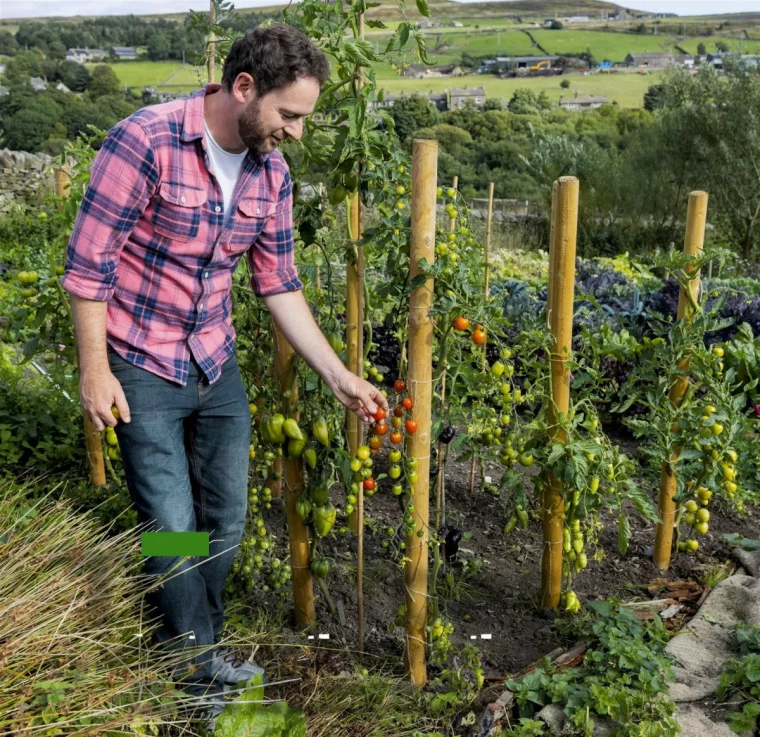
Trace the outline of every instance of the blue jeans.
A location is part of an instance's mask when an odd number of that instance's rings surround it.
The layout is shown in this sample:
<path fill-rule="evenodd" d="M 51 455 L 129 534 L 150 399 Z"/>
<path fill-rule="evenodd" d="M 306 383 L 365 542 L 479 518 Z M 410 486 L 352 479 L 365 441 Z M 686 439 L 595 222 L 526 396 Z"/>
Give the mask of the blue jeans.
<path fill-rule="evenodd" d="M 130 409 L 131 423 L 119 422 L 115 428 L 124 462 L 127 484 L 140 523 L 154 521 L 146 531 L 188 532 L 209 531 L 209 558 L 189 558 L 170 574 L 170 579 L 146 594 L 146 603 L 161 615 L 161 624 L 154 634 L 152 643 L 173 650 L 187 647 L 210 646 L 208 651 L 185 660 L 174 676 L 201 665 L 179 685 L 193 695 L 222 692 L 222 684 L 214 681 L 209 662 L 223 626 L 222 590 L 244 531 L 247 502 L 247 481 L 252 417 L 234 353 L 223 365 L 220 378 L 211 386 L 196 361 L 192 359 L 187 384 L 183 387 L 127 362 L 108 346 L 110 370 L 122 386 Z M 178 557 L 156 556 L 144 558 L 144 573 L 151 576 L 166 573 L 182 559 Z"/>

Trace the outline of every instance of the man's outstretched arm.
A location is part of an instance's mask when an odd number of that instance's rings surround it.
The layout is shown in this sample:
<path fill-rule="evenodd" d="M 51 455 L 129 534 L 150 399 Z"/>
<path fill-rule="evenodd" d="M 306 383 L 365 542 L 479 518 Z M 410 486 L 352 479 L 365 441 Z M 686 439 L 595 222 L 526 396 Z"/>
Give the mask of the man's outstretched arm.
<path fill-rule="evenodd" d="M 378 407 L 388 408 L 387 400 L 375 386 L 349 371 L 331 347 L 315 321 L 301 291 L 297 290 L 262 297 L 277 326 L 295 350 L 323 380 L 343 405 L 350 409 L 364 422 L 370 422 Z"/>

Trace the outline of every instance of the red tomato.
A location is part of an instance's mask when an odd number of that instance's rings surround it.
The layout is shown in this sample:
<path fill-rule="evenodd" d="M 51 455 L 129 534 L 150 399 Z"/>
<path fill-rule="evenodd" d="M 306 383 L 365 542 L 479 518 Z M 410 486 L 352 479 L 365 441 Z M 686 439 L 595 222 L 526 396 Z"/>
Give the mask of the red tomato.
<path fill-rule="evenodd" d="M 399 431 L 395 431 L 390 434 L 390 440 L 392 444 L 397 445 L 401 443 L 403 439 L 403 434 Z"/>
<path fill-rule="evenodd" d="M 404 413 L 404 408 L 402 405 L 398 405 L 394 408 L 393 413 L 395 417 L 402 417 Z"/>
<path fill-rule="evenodd" d="M 405 389 L 405 384 L 403 380 L 399 379 L 397 379 L 394 384 L 394 390 L 396 393 L 400 393 L 404 391 Z"/>
<path fill-rule="evenodd" d="M 472 334 L 472 342 L 478 345 L 483 345 L 486 341 L 487 336 L 486 332 L 482 329 L 476 329 Z"/>
<path fill-rule="evenodd" d="M 405 428 L 408 434 L 413 434 L 417 431 L 418 427 L 418 422 L 414 419 L 407 419 L 405 424 Z"/>
<path fill-rule="evenodd" d="M 369 478 L 364 480 L 363 485 L 365 490 L 374 490 L 376 485 L 375 479 L 371 477 Z"/>
<path fill-rule="evenodd" d="M 383 407 L 379 407 L 373 415 L 373 418 L 378 422 L 385 419 L 387 415 L 386 411 Z"/>
<path fill-rule="evenodd" d="M 403 401 L 403 407 L 408 410 L 412 408 L 413 406 L 413 401 L 411 397 L 405 397 Z"/>
<path fill-rule="evenodd" d="M 469 320 L 462 316 L 460 316 L 455 319 L 454 324 L 454 328 L 459 331 L 466 331 L 469 326 Z"/>
<path fill-rule="evenodd" d="M 376 436 L 384 436 L 388 431 L 388 426 L 385 421 L 381 421 L 376 424 L 374 428 L 374 432 Z"/>

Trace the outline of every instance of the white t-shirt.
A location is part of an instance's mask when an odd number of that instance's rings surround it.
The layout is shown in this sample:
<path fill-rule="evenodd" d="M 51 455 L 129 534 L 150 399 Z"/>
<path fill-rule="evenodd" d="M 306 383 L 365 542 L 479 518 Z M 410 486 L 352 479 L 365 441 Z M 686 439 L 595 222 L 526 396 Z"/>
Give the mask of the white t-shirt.
<path fill-rule="evenodd" d="M 221 187 L 223 195 L 223 224 L 225 227 L 232 212 L 230 206 L 234 190 L 242 168 L 247 152 L 231 153 L 223 149 L 213 138 L 207 125 L 204 123 L 206 138 L 208 143 L 207 148 L 212 170 Z"/>

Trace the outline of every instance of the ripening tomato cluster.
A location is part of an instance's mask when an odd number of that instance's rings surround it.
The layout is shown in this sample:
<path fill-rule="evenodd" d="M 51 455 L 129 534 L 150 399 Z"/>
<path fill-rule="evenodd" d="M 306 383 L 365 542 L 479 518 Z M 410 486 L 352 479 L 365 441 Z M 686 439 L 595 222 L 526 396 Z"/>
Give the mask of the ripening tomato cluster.
<path fill-rule="evenodd" d="M 471 334 L 472 342 L 476 345 L 485 345 L 487 338 L 487 332 L 483 325 L 476 325 Z M 470 324 L 469 319 L 463 316 L 459 316 L 454 319 L 453 328 L 459 332 L 465 332 L 469 330 Z"/>

